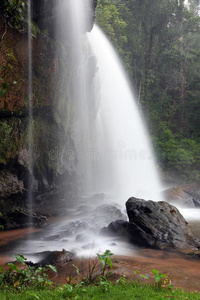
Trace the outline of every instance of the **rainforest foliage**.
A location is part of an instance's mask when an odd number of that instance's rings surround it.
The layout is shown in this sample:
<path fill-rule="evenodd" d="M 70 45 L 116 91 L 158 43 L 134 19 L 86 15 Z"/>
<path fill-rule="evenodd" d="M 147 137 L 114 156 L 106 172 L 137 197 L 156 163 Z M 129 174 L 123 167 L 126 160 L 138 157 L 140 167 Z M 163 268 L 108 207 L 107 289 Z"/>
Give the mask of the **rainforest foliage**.
<path fill-rule="evenodd" d="M 98 0 L 96 15 L 96 21 L 106 33 L 115 46 L 125 64 L 135 90 L 139 107 L 145 117 L 158 157 L 158 162 L 162 171 L 174 174 L 186 181 L 198 181 L 200 174 L 200 17 L 199 12 L 200 0 Z M 0 1 L 0 11 L 3 22 L 0 31 L 0 51 L 9 27 L 15 28 L 22 33 L 27 31 L 28 24 L 27 13 L 28 9 L 27 1 L 17 0 Z M 0 97 L 9 92 L 10 85 L 0 77 Z M 39 28 L 32 22 L 32 33 L 35 37 Z M 0 68 L 4 70 L 7 66 L 3 61 Z"/>
<path fill-rule="evenodd" d="M 126 65 L 138 98 L 139 107 L 143 112 L 150 130 L 154 146 L 157 152 L 161 169 L 187 181 L 198 180 L 200 168 L 200 18 L 199 9 L 200 1 L 196 0 L 124 0 L 99 0 L 97 11 L 97 22 L 103 29 L 114 44 Z"/>

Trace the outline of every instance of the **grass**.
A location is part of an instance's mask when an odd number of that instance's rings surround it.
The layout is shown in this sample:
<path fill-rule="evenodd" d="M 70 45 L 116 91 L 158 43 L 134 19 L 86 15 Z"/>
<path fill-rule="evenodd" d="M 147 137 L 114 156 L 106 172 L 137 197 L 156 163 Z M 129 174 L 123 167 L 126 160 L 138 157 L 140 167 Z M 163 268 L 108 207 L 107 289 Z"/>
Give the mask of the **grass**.
<path fill-rule="evenodd" d="M 32 300 L 36 299 L 43 300 L 91 299 L 116 300 L 130 299 L 137 300 L 154 300 L 165 299 L 200 300 L 200 292 L 189 293 L 180 289 L 174 289 L 170 277 L 154 269 L 152 271 L 155 276 L 155 284 L 141 284 L 141 280 L 149 278 L 137 271 L 137 281 L 127 282 L 125 275 L 118 279 L 114 283 L 109 280 L 111 273 L 112 263 L 110 257 L 114 254 L 107 250 L 102 254 L 97 254 L 97 259 L 102 263 L 102 268 L 99 274 L 95 276 L 94 271 L 97 265 L 97 260 L 94 259 L 90 266 L 90 271 L 86 277 L 82 277 L 82 281 L 75 285 L 71 284 L 72 277 L 68 277 L 66 281 L 67 284 L 55 286 L 52 281 L 49 280 L 47 271 L 50 270 L 57 274 L 57 269 L 51 265 L 44 267 L 27 266 L 23 255 L 15 256 L 17 262 L 21 264 L 22 268 L 17 267 L 16 263 L 8 263 L 9 269 L 4 271 L 0 265 L 0 300 L 22 300 L 27 299 Z M 80 270 L 74 265 L 76 273 L 80 275 Z"/>
<path fill-rule="evenodd" d="M 82 299 L 103 299 L 116 300 L 121 299 L 148 300 L 169 299 L 196 300 L 200 299 L 200 292 L 189 293 L 183 290 L 177 289 L 168 290 L 160 287 L 156 287 L 152 285 L 143 285 L 138 283 L 132 282 L 127 283 L 123 284 L 113 284 L 109 282 L 106 288 L 100 285 L 96 286 L 91 285 L 89 286 L 73 287 L 69 285 L 65 285 L 64 287 L 48 288 L 42 290 L 34 288 L 33 289 L 25 288 L 12 289 L 4 290 L 0 291 L 0 300 L 20 300 L 29 299 L 29 300 L 36 299 L 53 300 Z"/>

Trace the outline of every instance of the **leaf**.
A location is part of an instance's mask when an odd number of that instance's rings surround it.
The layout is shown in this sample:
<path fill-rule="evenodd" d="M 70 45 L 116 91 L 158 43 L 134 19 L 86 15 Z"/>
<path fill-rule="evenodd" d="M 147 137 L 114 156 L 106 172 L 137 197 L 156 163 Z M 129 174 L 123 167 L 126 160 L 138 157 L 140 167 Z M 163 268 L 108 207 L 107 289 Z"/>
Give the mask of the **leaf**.
<path fill-rule="evenodd" d="M 70 285 L 68 284 L 66 285 L 65 286 L 66 290 L 71 293 L 73 289 L 74 288 Z"/>
<path fill-rule="evenodd" d="M 57 272 L 57 271 L 56 267 L 51 265 L 47 265 L 47 267 L 48 267 L 54 271 L 56 274 Z"/>
<path fill-rule="evenodd" d="M 79 274 L 80 274 L 80 271 L 78 267 L 73 264 L 72 264 L 75 269 L 76 269 L 76 273 Z"/>
<path fill-rule="evenodd" d="M 105 260 L 101 258 L 102 259 L 99 258 L 103 266 L 104 269 L 105 266 Z"/>
<path fill-rule="evenodd" d="M 147 279 L 149 279 L 147 276 L 140 274 L 141 277 Z"/>
<path fill-rule="evenodd" d="M 27 260 L 23 255 L 19 254 L 17 255 L 19 256 L 15 256 L 16 260 L 23 264 L 24 266 L 25 264 L 25 260 Z"/>
<path fill-rule="evenodd" d="M 12 263 L 8 263 L 8 264 L 10 267 L 12 269 L 18 272 L 19 273 L 20 272 L 18 268 Z"/>
<path fill-rule="evenodd" d="M 22 254 L 18 254 L 18 256 L 22 258 L 23 260 L 27 260 L 27 258 L 25 258 Z"/>
<path fill-rule="evenodd" d="M 40 299 L 38 295 L 36 293 L 32 292 L 28 292 L 30 291 L 26 292 L 26 294 L 33 297 L 37 299 Z"/>
<path fill-rule="evenodd" d="M 106 261 L 110 268 L 112 268 L 112 262 L 110 258 L 106 258 Z"/>
<path fill-rule="evenodd" d="M 155 277 L 155 281 L 158 282 L 161 280 L 162 276 L 161 274 L 156 274 Z"/>
<path fill-rule="evenodd" d="M 155 275 L 160 273 L 159 272 L 159 271 L 155 269 L 152 270 L 152 271 Z"/>
<path fill-rule="evenodd" d="M 106 250 L 104 254 L 105 257 L 108 257 L 113 255 L 113 254 L 110 250 Z"/>

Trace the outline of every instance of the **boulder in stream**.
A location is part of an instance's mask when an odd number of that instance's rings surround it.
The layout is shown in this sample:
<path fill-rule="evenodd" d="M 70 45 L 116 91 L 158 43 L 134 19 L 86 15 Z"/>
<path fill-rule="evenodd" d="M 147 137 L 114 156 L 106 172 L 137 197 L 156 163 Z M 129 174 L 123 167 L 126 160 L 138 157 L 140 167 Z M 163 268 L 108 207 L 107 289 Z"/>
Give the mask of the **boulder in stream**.
<path fill-rule="evenodd" d="M 194 251 L 200 247 L 200 242 L 193 234 L 188 224 L 177 208 L 164 201 L 155 202 L 150 200 L 148 201 L 132 197 L 126 202 L 126 206 L 129 222 L 123 220 L 119 220 L 112 222 L 106 227 L 101 229 L 101 234 L 124 238 L 125 237 L 129 239 L 133 244 L 146 247 L 150 247 L 162 249 L 173 249 L 181 251 L 185 250 Z"/>
<path fill-rule="evenodd" d="M 126 207 L 130 226 L 128 232 L 130 237 L 133 242 L 135 241 L 147 245 L 163 249 L 166 248 L 171 248 L 179 250 L 195 248 L 200 247 L 200 242 L 194 236 L 188 224 L 177 208 L 164 201 L 155 202 L 150 200 L 146 201 L 142 199 L 138 199 L 133 197 L 126 202 Z"/>

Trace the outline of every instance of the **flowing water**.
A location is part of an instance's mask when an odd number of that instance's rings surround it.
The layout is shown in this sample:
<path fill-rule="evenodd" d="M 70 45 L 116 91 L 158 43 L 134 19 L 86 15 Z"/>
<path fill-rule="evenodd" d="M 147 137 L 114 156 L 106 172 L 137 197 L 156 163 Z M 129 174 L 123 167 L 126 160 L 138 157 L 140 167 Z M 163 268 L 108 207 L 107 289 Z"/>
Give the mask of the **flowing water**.
<path fill-rule="evenodd" d="M 57 43 L 57 54 L 60 60 L 61 70 L 60 79 L 64 86 L 70 86 L 71 99 L 73 99 L 73 110 L 71 133 L 75 147 L 75 156 L 78 162 L 77 172 L 81 174 L 82 185 L 80 202 L 73 207 L 66 209 L 67 216 L 61 222 L 49 225 L 42 233 L 35 233 L 30 240 L 24 241 L 18 249 L 18 253 L 37 252 L 48 250 L 59 250 L 63 248 L 81 254 L 89 255 L 100 250 L 113 249 L 114 253 L 126 252 L 134 247 L 115 239 L 102 237 L 99 233 L 102 227 L 106 226 L 112 221 L 119 219 L 126 220 L 125 207 L 126 200 L 132 196 L 158 200 L 162 198 L 159 193 L 162 189 L 157 173 L 155 159 L 153 153 L 143 121 L 137 107 L 131 87 L 121 63 L 109 41 L 100 29 L 96 26 L 86 35 L 88 24 L 89 0 L 70 0 L 66 1 L 59 1 L 56 8 L 58 16 L 56 27 L 56 38 L 62 40 L 62 44 Z M 29 72 L 29 92 L 32 96 L 32 77 L 31 60 L 32 54 L 30 51 Z M 62 102 L 62 110 L 66 109 L 66 117 L 64 127 L 69 122 L 67 108 Z M 31 47 L 31 37 L 29 32 L 29 47 Z M 68 60 L 64 65 L 66 52 Z M 31 17 L 31 10 L 28 15 Z"/>
<path fill-rule="evenodd" d="M 57 21 L 57 38 L 62 38 L 62 46 L 68 55 L 69 62 L 64 65 L 64 53 L 58 49 L 58 53 L 61 58 L 61 77 L 66 86 L 66 81 L 70 82 L 72 108 L 75 112 L 71 117 L 71 133 L 75 147 L 72 152 L 74 157 L 77 161 L 76 171 L 80 176 L 81 180 L 79 189 L 82 196 L 89 196 L 99 193 L 112 196 L 114 200 L 123 205 L 125 201 L 132 196 L 140 197 L 147 199 L 161 200 L 162 196 L 158 194 L 162 189 L 157 173 L 155 160 L 143 121 L 137 108 L 133 93 L 125 72 L 119 59 L 112 46 L 106 37 L 96 25 L 86 38 L 85 33 L 88 27 L 90 0 L 71 0 L 69 1 L 59 1 L 57 8 L 59 17 Z M 70 119 L 67 115 L 65 127 Z"/>
<path fill-rule="evenodd" d="M 156 193 L 162 190 L 157 173 L 155 159 L 142 118 L 137 107 L 135 98 L 125 72 L 120 61 L 111 44 L 101 30 L 95 25 L 88 37 L 89 43 L 91 46 L 92 52 L 97 62 L 96 79 L 99 83 L 100 101 L 96 118 L 96 133 L 98 148 L 97 148 L 99 159 L 96 163 L 96 167 L 92 170 L 95 180 L 93 185 L 97 188 L 97 192 L 106 191 L 108 186 L 111 186 L 113 195 L 122 203 L 131 196 L 140 197 L 147 199 L 161 200 L 162 196 Z"/>
<path fill-rule="evenodd" d="M 114 238 L 106 238 L 99 234 L 100 230 L 111 222 L 120 219 L 126 220 L 125 203 L 130 196 L 156 200 L 162 200 L 161 192 L 163 188 L 160 183 L 156 168 L 156 163 L 143 118 L 139 112 L 131 86 L 121 63 L 111 44 L 102 31 L 95 25 L 91 32 L 86 35 L 88 23 L 89 0 L 70 0 L 66 1 L 58 1 L 57 10 L 58 17 L 56 27 L 57 40 L 62 39 L 62 45 L 57 43 L 58 47 L 57 54 L 61 63 L 61 80 L 63 85 L 69 86 L 72 100 L 71 107 L 73 114 L 71 121 L 71 134 L 75 147 L 73 155 L 77 161 L 77 171 L 81 175 L 80 202 L 74 206 L 66 208 L 66 216 L 60 222 L 48 225 L 41 233 L 35 233 L 30 240 L 24 241 L 18 248 L 18 253 L 24 253 L 27 257 L 27 252 L 31 253 L 49 250 L 60 250 L 64 248 L 69 251 L 73 251 L 80 255 L 89 255 L 108 249 L 112 250 L 115 254 L 126 254 L 134 250 L 133 246 Z M 68 126 L 69 119 L 67 107 L 62 104 L 62 109 L 66 109 L 66 117 L 64 126 Z M 31 81 L 31 57 L 30 59 L 29 80 Z M 65 52 L 69 61 L 65 62 Z M 30 84 L 30 95 L 32 95 L 31 83 Z M 67 165 L 67 160 L 62 163 Z M 29 259 L 35 259 L 29 255 Z"/>
<path fill-rule="evenodd" d="M 32 0 L 29 0 L 28 3 L 28 110 L 29 114 L 28 133 L 28 159 L 29 169 L 28 190 L 28 198 L 29 208 L 30 212 L 32 212 L 33 202 L 32 178 L 33 172 L 33 126 L 32 128 L 33 118 L 32 99 L 33 89 L 32 58 L 32 31 L 31 27 L 32 17 Z M 31 224 L 31 219 L 30 222 Z"/>

